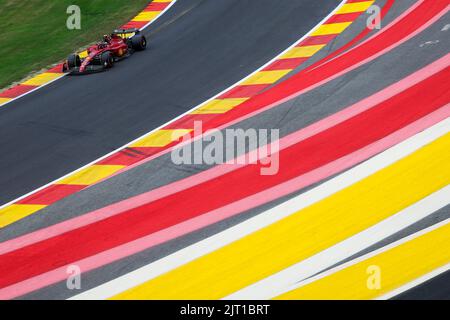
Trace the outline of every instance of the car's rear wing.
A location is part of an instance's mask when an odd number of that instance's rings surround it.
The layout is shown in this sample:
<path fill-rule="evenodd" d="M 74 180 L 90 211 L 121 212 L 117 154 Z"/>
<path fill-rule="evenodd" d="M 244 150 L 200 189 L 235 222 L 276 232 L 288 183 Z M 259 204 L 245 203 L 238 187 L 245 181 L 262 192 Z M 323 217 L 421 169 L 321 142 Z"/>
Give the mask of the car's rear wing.
<path fill-rule="evenodd" d="M 117 29 L 112 32 L 113 35 L 117 35 L 125 39 L 133 36 L 140 33 L 140 30 L 136 28 L 133 28 L 129 29 Z"/>

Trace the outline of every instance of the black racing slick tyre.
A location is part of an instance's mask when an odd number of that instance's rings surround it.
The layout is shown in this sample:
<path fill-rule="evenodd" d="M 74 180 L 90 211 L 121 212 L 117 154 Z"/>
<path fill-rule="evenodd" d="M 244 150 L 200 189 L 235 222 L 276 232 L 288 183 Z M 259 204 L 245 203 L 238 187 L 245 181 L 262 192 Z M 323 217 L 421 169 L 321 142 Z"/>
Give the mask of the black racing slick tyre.
<path fill-rule="evenodd" d="M 73 54 L 69 56 L 67 60 L 67 65 L 69 69 L 75 68 L 76 67 L 80 67 L 81 65 L 81 60 L 79 56 L 80 55 L 77 55 Z"/>
<path fill-rule="evenodd" d="M 131 38 L 131 45 L 134 50 L 138 51 L 142 51 L 146 49 L 147 45 L 147 41 L 145 37 L 141 34 L 137 34 Z"/>
<path fill-rule="evenodd" d="M 103 52 L 101 56 L 101 61 L 102 65 L 105 69 L 112 68 L 114 64 L 114 59 L 111 53 L 109 52 Z"/>

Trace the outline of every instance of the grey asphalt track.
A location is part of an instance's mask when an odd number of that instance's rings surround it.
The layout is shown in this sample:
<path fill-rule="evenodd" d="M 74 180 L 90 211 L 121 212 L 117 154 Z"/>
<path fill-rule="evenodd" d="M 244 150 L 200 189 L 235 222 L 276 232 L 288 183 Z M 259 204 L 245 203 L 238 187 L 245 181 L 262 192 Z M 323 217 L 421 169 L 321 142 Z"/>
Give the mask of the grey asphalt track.
<path fill-rule="evenodd" d="M 442 26 L 448 18 L 448 14 L 428 30 L 386 55 L 319 88 L 279 106 L 258 116 L 233 126 L 239 128 L 281 128 L 281 137 L 341 109 L 397 81 L 447 53 L 449 44 L 441 30 Z M 74 195 L 45 209 L 39 216 L 32 216 L 7 229 L 7 233 L 0 237 L 0 241 L 12 236 L 30 231 L 83 213 L 130 196 L 146 191 L 205 169 L 199 166 L 185 166 L 181 168 L 172 165 L 168 156 L 164 156 L 101 183 Z M 149 263 L 258 214 L 305 191 L 300 190 L 295 193 L 217 224 L 116 262 L 83 275 L 83 291 Z M 370 248 L 375 249 L 444 219 L 449 217 L 448 206 L 428 218 Z M 59 283 L 22 298 L 32 299 L 41 298 L 59 299 L 70 297 L 74 293 L 66 289 L 65 283 Z M 437 38 L 441 40 L 440 44 L 432 46 L 420 46 L 425 42 Z M 408 5 L 395 7 L 391 18 L 401 13 Z M 356 34 L 358 25 L 362 28 L 364 21 L 360 20 L 354 26 Z M 351 34 L 344 33 L 341 37 L 351 38 Z M 403 59 L 406 55 L 415 59 Z M 323 99 L 333 95 L 333 99 Z M 347 40 L 338 37 L 337 41 Z"/>
<path fill-rule="evenodd" d="M 148 50 L 118 64 L 109 72 L 80 77 L 66 77 L 11 103 L 0 109 L 0 204 L 3 204 L 46 184 L 110 152 L 183 113 L 231 85 L 264 64 L 307 32 L 337 6 L 340 0 L 294 0 L 284 1 L 262 0 L 180 0 L 162 18 L 144 32 L 149 38 L 150 46 Z"/>

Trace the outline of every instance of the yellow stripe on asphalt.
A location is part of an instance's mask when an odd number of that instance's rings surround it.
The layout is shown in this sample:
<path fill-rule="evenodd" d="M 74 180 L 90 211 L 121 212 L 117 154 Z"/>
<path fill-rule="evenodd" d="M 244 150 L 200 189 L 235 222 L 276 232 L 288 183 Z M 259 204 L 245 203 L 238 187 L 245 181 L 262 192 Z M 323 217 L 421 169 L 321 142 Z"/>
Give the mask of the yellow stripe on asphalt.
<path fill-rule="evenodd" d="M 316 53 L 322 49 L 325 45 L 321 45 L 315 45 L 307 46 L 295 47 L 290 50 L 282 56 L 281 55 L 280 59 L 297 58 L 305 58 L 313 56 Z"/>
<path fill-rule="evenodd" d="M 134 143 L 129 147 L 163 147 L 171 143 L 171 142 L 176 141 L 186 134 L 190 133 L 193 129 L 162 129 L 150 134 Z"/>
<path fill-rule="evenodd" d="M 120 165 L 93 165 L 86 168 L 68 177 L 58 181 L 56 184 L 81 185 L 90 185 L 110 176 L 125 167 Z"/>
<path fill-rule="evenodd" d="M 172 0 L 153 0 L 152 3 L 168 3 L 174 1 Z"/>
<path fill-rule="evenodd" d="M 230 98 L 228 99 L 216 99 L 209 102 L 201 106 L 192 112 L 190 113 L 193 114 L 219 114 L 224 113 L 232 109 L 238 105 L 239 105 L 249 99 L 247 98 Z"/>
<path fill-rule="evenodd" d="M 343 32 L 347 27 L 351 25 L 352 22 L 341 22 L 343 23 L 338 23 L 324 24 L 322 25 L 316 30 L 310 35 L 312 36 L 317 36 L 326 35 L 339 34 Z"/>
<path fill-rule="evenodd" d="M 137 33 L 127 33 L 123 34 L 120 34 L 120 36 L 124 39 L 130 38 L 131 37 L 135 35 Z"/>
<path fill-rule="evenodd" d="M 289 267 L 342 241 L 374 225 L 446 186 L 450 183 L 450 133 L 412 154 L 343 190 L 319 202 L 220 249 L 113 297 L 119 299 L 220 299 Z"/>
<path fill-rule="evenodd" d="M 350 13 L 363 12 L 367 10 L 374 2 L 375 1 L 361 1 L 363 2 L 349 3 L 345 4 L 335 13 L 338 14 L 346 14 Z"/>
<path fill-rule="evenodd" d="M 132 21 L 141 21 L 145 22 L 153 20 L 154 18 L 160 14 L 160 11 L 144 11 L 146 12 L 142 12 L 132 19 Z"/>
<path fill-rule="evenodd" d="M 242 83 L 239 85 L 250 85 L 267 84 L 271 84 L 277 81 L 287 74 L 291 71 L 293 70 L 290 69 L 288 70 L 283 70 L 263 71 L 257 72 L 257 73 L 246 80 Z"/>
<path fill-rule="evenodd" d="M 9 98 L 6 98 L 0 97 L 0 105 L 4 104 L 9 101 L 13 99 Z"/>
<path fill-rule="evenodd" d="M 284 219 L 211 253 L 140 285 L 113 297 L 119 299 L 220 299 L 299 262 L 376 224 L 449 184 L 450 180 L 450 133 L 428 145 L 411 155 L 343 190 L 309 207 L 299 211 Z"/>
<path fill-rule="evenodd" d="M 45 205 L 18 204 L 14 204 L 1 209 L 0 210 L 0 228 L 2 228 L 17 221 L 26 217 L 46 207 Z"/>
<path fill-rule="evenodd" d="M 22 83 L 23 85 L 40 86 L 56 79 L 60 77 L 64 74 L 60 73 L 42 73 Z"/>
<path fill-rule="evenodd" d="M 306 285 L 279 296 L 277 299 L 300 299 L 304 300 L 319 299 L 343 299 L 347 300 L 362 299 L 374 299 L 388 293 L 445 265 L 450 262 L 450 223 L 445 225 L 393 248 Z"/>

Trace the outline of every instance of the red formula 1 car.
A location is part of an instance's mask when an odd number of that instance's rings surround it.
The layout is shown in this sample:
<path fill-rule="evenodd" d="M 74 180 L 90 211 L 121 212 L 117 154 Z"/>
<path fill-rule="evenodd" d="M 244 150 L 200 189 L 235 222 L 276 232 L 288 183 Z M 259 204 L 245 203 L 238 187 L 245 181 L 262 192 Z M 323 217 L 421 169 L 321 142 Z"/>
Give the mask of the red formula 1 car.
<path fill-rule="evenodd" d="M 82 74 L 102 71 L 113 67 L 114 63 L 128 57 L 136 51 L 146 50 L 147 42 L 146 38 L 142 35 L 138 29 L 128 29 L 126 30 L 116 30 L 110 35 L 105 35 L 100 43 L 90 46 L 87 50 L 87 56 L 83 58 L 76 54 L 70 55 L 63 65 L 63 72 L 68 72 L 72 74 Z"/>

